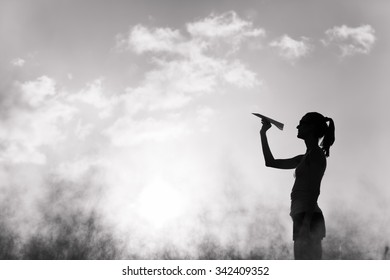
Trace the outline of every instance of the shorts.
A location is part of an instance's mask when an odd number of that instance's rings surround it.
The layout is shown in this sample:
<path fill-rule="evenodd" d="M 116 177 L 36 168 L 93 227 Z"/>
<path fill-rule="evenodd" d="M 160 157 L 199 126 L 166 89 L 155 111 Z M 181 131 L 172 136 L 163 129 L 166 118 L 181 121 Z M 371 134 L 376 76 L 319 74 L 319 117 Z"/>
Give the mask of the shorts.
<path fill-rule="evenodd" d="M 322 212 L 314 212 L 311 220 L 310 227 L 310 236 L 311 238 L 320 240 L 324 238 L 326 235 L 325 221 Z M 292 217 L 293 221 L 293 238 L 294 242 L 299 236 L 299 233 L 301 228 L 303 224 L 305 213 L 303 212 L 301 213 L 296 214 Z"/>

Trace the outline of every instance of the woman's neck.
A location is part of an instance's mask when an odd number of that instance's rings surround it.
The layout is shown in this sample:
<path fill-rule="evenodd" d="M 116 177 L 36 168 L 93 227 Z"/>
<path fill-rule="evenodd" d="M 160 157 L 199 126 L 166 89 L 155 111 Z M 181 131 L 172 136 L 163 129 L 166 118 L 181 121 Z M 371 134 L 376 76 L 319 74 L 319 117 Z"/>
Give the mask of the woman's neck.
<path fill-rule="evenodd" d="M 317 139 L 314 137 L 310 137 L 306 139 L 304 139 L 307 150 L 308 151 L 312 150 L 319 147 L 318 144 L 318 139 Z"/>

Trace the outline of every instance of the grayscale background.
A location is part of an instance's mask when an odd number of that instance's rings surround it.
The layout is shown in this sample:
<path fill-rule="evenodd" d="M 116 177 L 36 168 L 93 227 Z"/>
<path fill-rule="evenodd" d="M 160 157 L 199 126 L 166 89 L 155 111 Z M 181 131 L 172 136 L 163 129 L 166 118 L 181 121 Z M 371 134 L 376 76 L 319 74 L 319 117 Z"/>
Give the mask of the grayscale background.
<path fill-rule="evenodd" d="M 305 112 L 316 111 L 334 119 L 337 139 L 331 150 L 319 200 L 327 225 L 327 235 L 323 243 L 325 259 L 383 259 L 390 244 L 389 110 L 390 36 L 390 2 L 377 0 L 316 1 L 310 0 L 171 1 L 165 0 L 66 0 L 0 0 L 0 259 L 292 259 L 292 224 L 289 214 L 290 193 L 294 178 L 293 171 L 265 168 L 259 138 L 260 121 L 252 112 L 264 114 L 285 124 L 283 132 L 274 127 L 269 132 L 270 146 L 276 158 L 286 158 L 305 153 L 304 143 L 296 137 L 296 126 Z"/>

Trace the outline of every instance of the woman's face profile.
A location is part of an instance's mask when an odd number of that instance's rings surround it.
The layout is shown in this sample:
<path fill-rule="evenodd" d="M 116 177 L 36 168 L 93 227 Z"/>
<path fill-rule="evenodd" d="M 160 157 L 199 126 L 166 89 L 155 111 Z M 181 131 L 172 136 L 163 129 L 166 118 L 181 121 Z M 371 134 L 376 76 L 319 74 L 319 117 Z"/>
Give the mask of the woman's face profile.
<path fill-rule="evenodd" d="M 310 123 L 307 118 L 307 117 L 304 116 L 300 121 L 297 127 L 298 131 L 297 137 L 301 139 L 305 139 L 311 132 L 312 125 Z"/>

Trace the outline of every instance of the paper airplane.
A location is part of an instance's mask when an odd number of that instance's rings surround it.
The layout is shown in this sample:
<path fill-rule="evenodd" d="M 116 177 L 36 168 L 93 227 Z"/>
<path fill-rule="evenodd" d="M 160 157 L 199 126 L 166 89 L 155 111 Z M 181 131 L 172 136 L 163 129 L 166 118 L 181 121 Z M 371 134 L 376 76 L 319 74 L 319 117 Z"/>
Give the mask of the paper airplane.
<path fill-rule="evenodd" d="M 284 126 L 284 124 L 270 118 L 260 114 L 256 113 L 251 113 L 254 115 L 260 118 L 262 118 L 267 119 L 270 123 L 274 125 L 281 130 L 283 130 Z"/>

